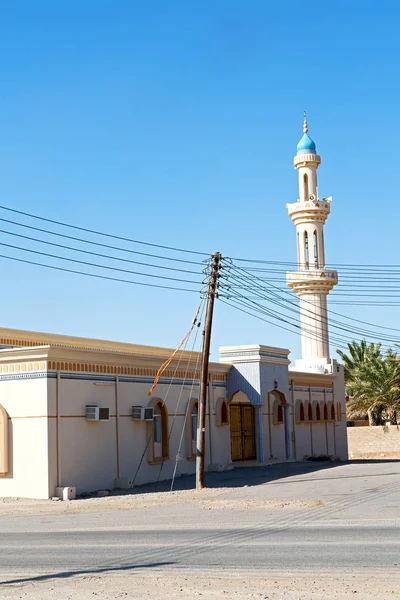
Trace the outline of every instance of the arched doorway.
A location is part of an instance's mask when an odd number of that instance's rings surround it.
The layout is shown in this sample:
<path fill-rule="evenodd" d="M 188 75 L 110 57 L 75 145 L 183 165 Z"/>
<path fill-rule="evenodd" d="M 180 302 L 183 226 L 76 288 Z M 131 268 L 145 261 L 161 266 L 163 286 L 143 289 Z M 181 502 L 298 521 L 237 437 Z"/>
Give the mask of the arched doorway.
<path fill-rule="evenodd" d="M 230 410 L 231 453 L 231 457 L 232 461 L 252 460 L 256 459 L 255 419 L 254 408 L 249 401 L 246 395 L 241 392 L 237 392 L 232 398 L 229 406 Z"/>

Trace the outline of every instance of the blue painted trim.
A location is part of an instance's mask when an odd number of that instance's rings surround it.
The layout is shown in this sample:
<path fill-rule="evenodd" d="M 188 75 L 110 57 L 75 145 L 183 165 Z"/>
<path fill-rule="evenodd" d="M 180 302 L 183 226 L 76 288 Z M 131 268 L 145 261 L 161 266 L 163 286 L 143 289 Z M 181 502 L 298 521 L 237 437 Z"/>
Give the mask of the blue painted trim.
<path fill-rule="evenodd" d="M 0 381 L 31 379 L 57 379 L 57 372 L 31 372 L 33 373 L 4 374 L 0 374 Z M 115 382 L 117 378 L 113 375 L 107 375 L 67 373 L 60 373 L 60 379 L 95 381 Z M 161 378 L 158 385 L 191 385 L 195 386 L 200 384 L 199 380 L 183 379 L 167 379 Z M 120 382 L 152 384 L 155 381 L 153 377 L 120 376 L 119 379 Z M 226 388 L 226 383 L 217 381 L 219 382 L 212 382 L 214 387 L 221 387 Z"/>

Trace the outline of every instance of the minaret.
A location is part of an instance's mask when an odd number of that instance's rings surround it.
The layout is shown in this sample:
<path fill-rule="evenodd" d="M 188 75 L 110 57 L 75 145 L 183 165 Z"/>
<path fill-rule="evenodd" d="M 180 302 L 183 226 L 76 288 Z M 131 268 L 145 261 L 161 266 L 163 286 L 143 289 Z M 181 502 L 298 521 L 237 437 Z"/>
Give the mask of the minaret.
<path fill-rule="evenodd" d="M 294 159 L 294 167 L 298 171 L 299 183 L 299 201 L 287 205 L 288 213 L 296 227 L 298 271 L 287 273 L 287 285 L 300 297 L 300 312 L 302 351 L 302 359 L 296 362 L 296 370 L 314 371 L 323 373 L 330 370 L 327 306 L 327 296 L 338 280 L 337 272 L 325 269 L 324 224 L 330 212 L 331 198 L 318 198 L 317 171 L 322 159 L 316 152 L 316 145 L 308 134 L 308 124 L 304 112 L 303 136 L 297 146 L 297 153 Z"/>

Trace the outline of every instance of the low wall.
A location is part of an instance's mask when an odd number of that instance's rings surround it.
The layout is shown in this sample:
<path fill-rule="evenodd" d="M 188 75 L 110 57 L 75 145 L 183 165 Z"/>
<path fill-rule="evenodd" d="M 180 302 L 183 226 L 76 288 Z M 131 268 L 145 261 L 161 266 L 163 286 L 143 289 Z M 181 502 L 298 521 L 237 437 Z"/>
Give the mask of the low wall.
<path fill-rule="evenodd" d="M 378 457 L 383 454 L 386 457 L 400 457 L 400 426 L 393 425 L 384 427 L 380 426 L 362 427 L 353 427 L 347 428 L 349 458 L 366 457 Z"/>

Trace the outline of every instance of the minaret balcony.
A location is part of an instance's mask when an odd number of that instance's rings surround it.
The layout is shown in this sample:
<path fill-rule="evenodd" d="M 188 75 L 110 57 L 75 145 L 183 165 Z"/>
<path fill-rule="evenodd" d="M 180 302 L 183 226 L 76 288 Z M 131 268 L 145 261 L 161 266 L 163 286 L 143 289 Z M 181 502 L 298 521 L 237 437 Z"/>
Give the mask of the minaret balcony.
<path fill-rule="evenodd" d="M 318 154 L 305 152 L 304 154 L 300 153 L 294 157 L 294 168 L 298 169 L 304 166 L 313 166 L 317 167 L 321 162 L 321 158 Z"/>
<path fill-rule="evenodd" d="M 286 283 L 296 294 L 321 293 L 327 294 L 338 282 L 338 275 L 337 271 L 323 268 L 312 268 L 286 273 Z"/>
<path fill-rule="evenodd" d="M 306 201 L 300 200 L 294 203 L 286 204 L 289 216 L 296 225 L 307 222 L 316 221 L 324 223 L 330 213 L 330 206 L 331 198 L 318 199 L 311 195 Z"/>

